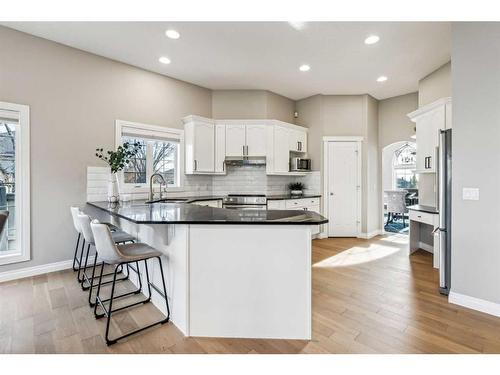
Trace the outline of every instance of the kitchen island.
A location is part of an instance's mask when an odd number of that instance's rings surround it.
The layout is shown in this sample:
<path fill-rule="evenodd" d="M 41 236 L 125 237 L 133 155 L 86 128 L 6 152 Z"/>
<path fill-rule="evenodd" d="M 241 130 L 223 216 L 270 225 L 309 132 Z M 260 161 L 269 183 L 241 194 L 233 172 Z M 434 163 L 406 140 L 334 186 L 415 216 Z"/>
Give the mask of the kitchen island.
<path fill-rule="evenodd" d="M 81 209 L 90 216 L 104 222 L 110 222 L 164 253 L 162 259 L 165 269 L 172 322 L 187 336 L 262 338 L 295 339 L 311 339 L 311 229 L 328 221 L 314 212 L 286 210 L 231 210 L 184 203 L 162 203 L 146 204 L 143 200 L 115 205 L 102 202 L 88 203 Z M 153 303 L 162 311 L 163 305 L 159 295 L 153 294 Z M 153 269 L 152 285 L 160 284 L 157 270 Z"/>

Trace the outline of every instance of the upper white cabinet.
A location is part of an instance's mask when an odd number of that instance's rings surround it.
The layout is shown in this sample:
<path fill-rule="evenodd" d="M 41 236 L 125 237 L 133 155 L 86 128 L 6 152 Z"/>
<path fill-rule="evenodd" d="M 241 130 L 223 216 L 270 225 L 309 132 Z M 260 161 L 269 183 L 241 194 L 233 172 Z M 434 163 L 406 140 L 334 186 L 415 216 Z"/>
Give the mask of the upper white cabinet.
<path fill-rule="evenodd" d="M 246 156 L 253 157 L 265 157 L 267 152 L 267 142 L 266 133 L 267 125 L 255 124 L 246 125 Z"/>
<path fill-rule="evenodd" d="M 202 117 L 189 116 L 189 118 L 185 120 L 184 130 L 185 130 L 184 138 L 185 150 L 185 174 L 194 174 L 215 173 L 215 124 L 208 119 L 200 118 Z"/>
<path fill-rule="evenodd" d="M 239 157 L 265 157 L 267 148 L 266 139 L 266 129 L 267 125 L 261 124 L 235 124 L 225 123 L 226 133 L 226 157 L 232 158 Z"/>
<path fill-rule="evenodd" d="M 300 130 L 290 129 L 289 132 L 288 138 L 290 151 L 299 152 L 307 152 L 307 133 L 304 131 Z"/>
<path fill-rule="evenodd" d="M 304 175 L 306 172 L 290 172 L 289 163 L 291 152 L 302 153 L 307 152 L 307 129 L 299 126 L 275 120 L 215 120 L 197 116 L 188 116 L 183 119 L 185 130 L 185 174 L 222 174 L 226 173 L 225 159 L 236 159 L 249 157 L 266 159 L 266 173 L 282 175 Z"/>
<path fill-rule="evenodd" d="M 246 130 L 245 125 L 238 125 L 229 124 L 225 125 L 226 133 L 226 157 L 241 157 L 245 155 L 246 137 Z"/>
<path fill-rule="evenodd" d="M 216 124 L 215 127 L 215 164 L 214 168 L 216 173 L 226 173 L 225 165 L 226 149 L 226 128 L 224 125 Z"/>
<path fill-rule="evenodd" d="M 417 154 L 416 171 L 419 173 L 436 173 L 437 155 L 439 144 L 439 131 L 451 128 L 451 98 L 444 98 L 422 107 L 415 111 L 408 114 L 409 118 L 416 123 L 416 134 Z"/>
<path fill-rule="evenodd" d="M 273 163 L 268 165 L 267 171 L 269 174 L 274 173 L 287 173 L 290 169 L 289 165 L 290 154 L 289 141 L 290 129 L 286 127 L 279 125 L 275 125 L 273 135 Z"/>

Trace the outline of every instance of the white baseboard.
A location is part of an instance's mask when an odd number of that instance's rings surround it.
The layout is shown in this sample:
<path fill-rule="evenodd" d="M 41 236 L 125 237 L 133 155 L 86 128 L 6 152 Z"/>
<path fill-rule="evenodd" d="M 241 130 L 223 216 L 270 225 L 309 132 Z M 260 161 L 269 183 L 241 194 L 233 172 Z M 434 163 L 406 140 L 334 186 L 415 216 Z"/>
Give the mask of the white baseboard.
<path fill-rule="evenodd" d="M 371 232 L 365 233 L 358 233 L 360 234 L 356 237 L 359 238 L 366 239 L 370 239 L 378 235 L 383 234 L 382 230 L 378 229 L 375 230 Z"/>
<path fill-rule="evenodd" d="M 493 302 L 461 294 L 450 291 L 448 298 L 449 303 L 455 304 L 492 315 L 500 317 L 500 304 Z"/>
<path fill-rule="evenodd" d="M 3 282 L 30 277 L 53 272 L 64 270 L 72 268 L 73 260 L 74 259 L 68 260 L 53 263 L 30 267 L 23 268 L 4 272 L 0 272 L 0 282 Z M 89 256 L 88 263 L 92 265 L 94 260 L 94 256 Z"/>
<path fill-rule="evenodd" d="M 422 249 L 428 252 L 433 253 L 434 251 L 434 247 L 426 243 L 419 241 L 418 245 L 420 249 Z"/>

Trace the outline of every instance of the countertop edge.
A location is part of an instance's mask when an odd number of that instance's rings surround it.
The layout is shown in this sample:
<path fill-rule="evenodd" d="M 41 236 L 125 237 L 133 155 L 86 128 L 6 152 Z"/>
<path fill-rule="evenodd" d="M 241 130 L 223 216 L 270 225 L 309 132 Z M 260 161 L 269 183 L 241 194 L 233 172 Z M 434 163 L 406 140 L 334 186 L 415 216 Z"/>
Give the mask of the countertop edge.
<path fill-rule="evenodd" d="M 137 221 L 113 211 L 108 210 L 92 202 L 86 202 L 86 204 L 90 205 L 95 208 L 99 209 L 108 214 L 136 224 L 155 224 L 159 225 L 170 224 L 180 224 L 193 225 L 197 224 L 206 225 L 302 225 L 320 225 L 328 223 L 328 219 L 324 219 L 316 222 L 302 221 L 282 221 L 276 220 L 277 221 L 256 222 L 251 221 L 245 222 L 236 221 L 198 220 L 194 221 L 190 220 L 186 220 L 182 221 L 174 220 L 167 222 L 160 222 L 148 220 L 142 221 Z M 290 211 L 296 211 L 294 210 L 287 210 Z"/>

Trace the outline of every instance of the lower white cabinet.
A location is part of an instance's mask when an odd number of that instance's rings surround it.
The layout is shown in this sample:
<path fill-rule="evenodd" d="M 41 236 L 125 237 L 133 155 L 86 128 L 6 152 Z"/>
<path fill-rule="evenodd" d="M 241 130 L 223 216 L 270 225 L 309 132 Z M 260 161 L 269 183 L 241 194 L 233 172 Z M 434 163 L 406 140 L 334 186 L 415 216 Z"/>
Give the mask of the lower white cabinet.
<path fill-rule="evenodd" d="M 206 201 L 196 201 L 191 203 L 193 204 L 203 206 L 213 207 L 218 208 L 222 208 L 222 200 L 208 200 Z"/>
<path fill-rule="evenodd" d="M 267 200 L 267 209 L 272 210 L 298 210 L 311 211 L 320 214 L 320 197 L 314 198 L 300 198 L 294 199 L 272 200 Z M 319 226 L 315 226 L 312 232 L 313 236 L 320 232 Z"/>

